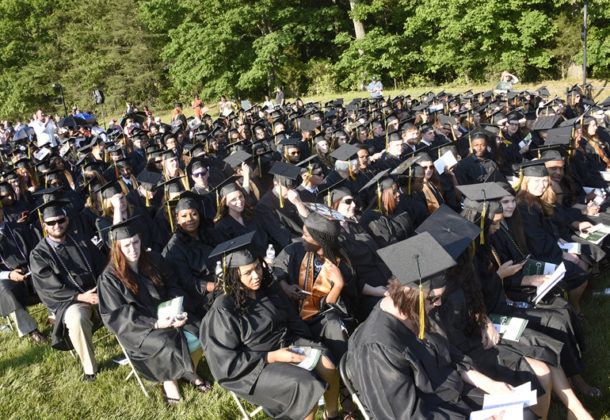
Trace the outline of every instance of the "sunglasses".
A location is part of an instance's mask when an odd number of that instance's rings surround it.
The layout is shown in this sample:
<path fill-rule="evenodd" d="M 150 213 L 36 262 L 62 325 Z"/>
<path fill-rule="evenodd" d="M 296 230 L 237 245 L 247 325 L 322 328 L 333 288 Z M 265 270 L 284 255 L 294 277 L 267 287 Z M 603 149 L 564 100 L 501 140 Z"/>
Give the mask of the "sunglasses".
<path fill-rule="evenodd" d="M 431 304 L 429 305 L 433 305 L 441 300 L 441 295 L 437 295 L 433 296 L 429 296 L 425 299 Z"/>
<path fill-rule="evenodd" d="M 61 218 L 53 221 L 45 221 L 44 223 L 49 226 L 54 226 L 59 224 L 63 224 L 66 220 L 66 218 L 64 217 Z"/>
<path fill-rule="evenodd" d="M 354 199 L 350 198 L 343 200 L 343 202 L 344 204 L 349 205 L 353 204 L 355 202 Z"/>
<path fill-rule="evenodd" d="M 199 172 L 197 172 L 192 174 L 193 177 L 197 177 L 204 176 L 207 174 L 207 170 L 203 170 Z"/>

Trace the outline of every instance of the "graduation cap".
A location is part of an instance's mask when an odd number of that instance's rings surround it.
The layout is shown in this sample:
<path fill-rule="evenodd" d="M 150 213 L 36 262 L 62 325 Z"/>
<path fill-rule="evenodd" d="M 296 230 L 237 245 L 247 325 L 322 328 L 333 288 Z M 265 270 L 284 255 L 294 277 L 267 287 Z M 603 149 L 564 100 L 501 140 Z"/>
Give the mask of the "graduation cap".
<path fill-rule="evenodd" d="M 102 196 L 103 199 L 109 199 L 116 194 L 122 194 L 123 192 L 120 186 L 116 181 L 117 180 L 113 180 L 99 187 L 95 192 L 100 192 Z"/>
<path fill-rule="evenodd" d="M 216 246 L 212 251 L 208 257 L 209 260 L 213 260 L 217 258 L 221 258 L 223 271 L 222 282 L 223 280 L 223 289 L 226 294 L 226 288 L 224 280 L 226 277 L 226 270 L 229 268 L 237 268 L 254 263 L 257 259 L 254 252 L 251 249 L 251 244 L 256 231 L 253 231 L 224 242 Z"/>
<path fill-rule="evenodd" d="M 235 170 L 237 168 L 244 162 L 251 158 L 252 156 L 251 154 L 245 151 L 241 150 L 235 152 L 226 158 L 224 160 L 225 163 Z"/>
<path fill-rule="evenodd" d="M 443 203 L 439 208 L 426 219 L 420 226 L 415 229 L 415 233 L 429 232 L 436 241 L 456 260 L 463 252 L 481 232 L 481 228 L 467 220 L 448 206 Z"/>
<path fill-rule="evenodd" d="M 424 168 L 418 165 L 414 165 L 422 159 L 418 156 L 411 156 L 396 167 L 390 174 L 397 177 L 399 181 L 400 180 L 406 178 L 409 180 L 407 181 L 408 187 L 408 194 L 411 195 L 411 185 L 413 177 L 422 177 L 426 174 Z"/>
<path fill-rule="evenodd" d="M 183 210 L 192 209 L 200 210 L 200 205 L 202 196 L 191 191 L 184 191 L 180 193 L 175 209 L 176 213 L 177 213 Z"/>
<path fill-rule="evenodd" d="M 572 127 L 567 126 L 565 127 L 559 127 L 548 130 L 547 133 L 544 145 L 558 145 L 569 146 L 571 140 L 573 136 Z"/>
<path fill-rule="evenodd" d="M 121 158 L 115 162 L 116 167 L 119 168 L 131 167 L 131 159 L 129 158 Z"/>
<path fill-rule="evenodd" d="M 459 185 L 455 187 L 464 195 L 464 209 L 474 210 L 481 215 L 480 220 L 481 233 L 480 236 L 480 243 L 484 245 L 484 222 L 486 218 L 491 220 L 495 214 L 502 212 L 502 206 L 499 200 L 509 194 L 500 183 L 490 182 L 492 183 L 482 183 L 466 185 Z"/>
<path fill-rule="evenodd" d="M 348 181 L 344 178 L 339 181 L 318 192 L 317 196 L 318 200 L 325 196 L 326 196 L 326 203 L 328 207 L 332 207 L 332 203 L 346 196 L 352 196 L 352 191 L 343 185 Z"/>
<path fill-rule="evenodd" d="M 145 196 L 145 203 L 147 208 L 150 205 L 148 193 L 153 191 L 157 189 L 159 183 L 163 178 L 161 174 L 156 172 L 146 171 L 142 171 L 137 177 L 136 179 L 138 182 L 144 189 L 146 191 Z"/>
<path fill-rule="evenodd" d="M 314 154 L 296 164 L 298 167 L 302 168 L 300 173 L 308 172 L 310 176 L 312 172 L 315 169 L 321 168 L 321 166 L 319 162 L 313 160 L 318 158 L 317 154 Z"/>
<path fill-rule="evenodd" d="M 392 273 L 401 284 L 414 289 L 419 289 L 419 339 L 423 340 L 424 336 L 425 322 L 424 302 L 423 289 L 430 290 L 439 288 L 445 285 L 444 271 L 456 265 L 456 261 L 451 256 L 434 238 L 429 232 L 424 232 L 376 251 Z"/>
<path fill-rule="evenodd" d="M 17 179 L 19 179 L 19 175 L 15 172 L 15 169 L 13 169 L 3 174 L 3 180 L 8 182 L 9 181 Z"/>
<path fill-rule="evenodd" d="M 313 120 L 306 118 L 299 118 L 298 121 L 299 127 L 301 132 L 308 131 L 314 132 L 315 128 L 315 123 Z"/>
<path fill-rule="evenodd" d="M 544 159 L 537 159 L 515 165 L 518 169 L 520 174 L 520 182 L 523 176 L 538 177 L 545 177 L 549 175 L 544 163 L 550 160 Z"/>
<path fill-rule="evenodd" d="M 396 182 L 393 178 L 387 176 L 391 169 L 387 169 L 378 173 L 357 192 L 360 193 L 375 185 L 377 186 L 376 192 L 377 200 L 377 212 L 382 213 L 382 194 L 385 190 L 393 187 Z"/>
<path fill-rule="evenodd" d="M 0 194 L 14 194 L 14 191 L 12 187 L 8 182 L 3 181 L 1 182 L 0 183 Z"/>
<path fill-rule="evenodd" d="M 532 127 L 532 131 L 536 131 L 547 130 L 551 129 L 557 126 L 557 125 L 561 119 L 561 117 L 557 115 L 553 115 L 551 116 L 545 116 L 539 117 Z"/>
<path fill-rule="evenodd" d="M 115 224 L 109 227 L 110 237 L 113 242 L 120 240 L 126 239 L 130 238 L 134 236 L 138 233 L 137 229 L 133 225 L 132 221 L 140 216 L 138 215 Z"/>
<path fill-rule="evenodd" d="M 543 86 L 539 88 L 536 91 L 540 97 L 549 97 L 551 96 L 549 90 L 545 87 L 547 86 Z"/>

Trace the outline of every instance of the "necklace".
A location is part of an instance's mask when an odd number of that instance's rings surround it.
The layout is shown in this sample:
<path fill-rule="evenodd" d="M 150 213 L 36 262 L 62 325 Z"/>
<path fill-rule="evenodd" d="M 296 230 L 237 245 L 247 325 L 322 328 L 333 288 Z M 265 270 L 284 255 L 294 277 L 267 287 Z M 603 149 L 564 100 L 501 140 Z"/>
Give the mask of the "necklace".
<path fill-rule="evenodd" d="M 85 292 L 76 281 L 52 245 L 48 244 L 49 247 L 52 251 L 55 257 L 62 267 L 67 274 L 70 280 L 73 284 L 79 291 L 81 293 L 85 293 Z M 93 271 L 87 259 L 77 243 L 69 234 L 68 237 L 73 243 L 88 269 L 90 274 L 93 276 Z"/>

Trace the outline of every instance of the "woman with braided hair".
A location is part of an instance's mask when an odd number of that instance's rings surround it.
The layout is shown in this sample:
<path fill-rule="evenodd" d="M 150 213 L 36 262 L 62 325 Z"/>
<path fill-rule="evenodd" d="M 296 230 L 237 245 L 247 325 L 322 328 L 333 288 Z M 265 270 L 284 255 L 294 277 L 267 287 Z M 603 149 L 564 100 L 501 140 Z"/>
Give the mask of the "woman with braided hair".
<path fill-rule="evenodd" d="M 273 278 L 264 263 L 250 249 L 253 231 L 217 246 L 210 255 L 211 259 L 222 258 L 224 270 L 222 281 L 217 283 L 217 296 L 203 320 L 200 331 L 200 339 L 212 374 L 221 386 L 253 404 L 261 405 L 269 417 L 284 419 L 313 419 L 316 411 L 319 398 L 324 394 L 326 409 L 324 418 L 328 419 L 337 417 L 339 385 L 338 373 L 324 347 L 312 339 L 312 334 L 304 321 L 300 319 L 294 307 Z M 306 348 L 321 349 L 322 354 L 311 370 L 296 366 L 306 358 L 298 352 Z"/>

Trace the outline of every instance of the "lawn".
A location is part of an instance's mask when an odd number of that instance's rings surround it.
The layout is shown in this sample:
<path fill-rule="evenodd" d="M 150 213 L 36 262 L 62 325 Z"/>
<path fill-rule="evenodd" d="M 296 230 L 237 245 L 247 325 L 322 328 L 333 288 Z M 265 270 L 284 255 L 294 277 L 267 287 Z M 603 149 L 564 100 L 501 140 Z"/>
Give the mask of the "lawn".
<path fill-rule="evenodd" d="M 87 384 L 81 382 L 82 370 L 77 359 L 71 356 L 69 352 L 56 351 L 47 346 L 38 346 L 25 339 L 18 339 L 14 333 L 0 332 L 0 419 L 92 418 L 97 419 L 121 418 L 156 419 L 162 418 L 191 419 L 234 419 L 239 417 L 238 409 L 230 395 L 216 384 L 211 392 L 201 395 L 188 385 L 182 385 L 184 402 L 177 407 L 168 408 L 163 399 L 160 384 L 150 390 L 150 398 L 145 397 L 134 378 L 125 381 L 130 367 L 118 365 L 111 360 L 122 357 L 121 350 L 114 338 L 108 338 L 96 344 L 95 351 L 101 369 L 96 382 Z M 602 390 L 603 396 L 597 399 L 583 399 L 584 403 L 596 419 L 610 419 L 610 360 L 608 349 L 610 345 L 610 330 L 606 321 L 610 313 L 607 306 L 610 297 L 592 297 L 588 292 L 583 307 L 586 316 L 584 327 L 587 340 L 587 350 L 585 356 L 586 378 Z M 565 408 L 554 398 L 549 419 L 565 419 Z M 610 271 L 606 271 L 600 278 L 593 280 L 592 289 L 610 288 Z M 50 335 L 51 328 L 46 321 L 43 312 L 35 315 L 44 333 Z M 201 363 L 199 373 L 212 380 L 205 363 Z M 106 329 L 96 332 L 96 337 L 104 335 Z"/>

